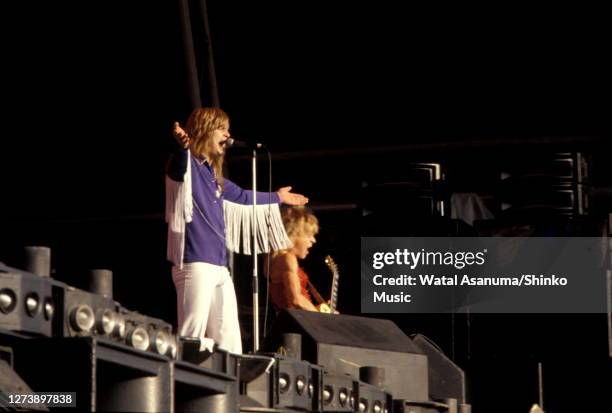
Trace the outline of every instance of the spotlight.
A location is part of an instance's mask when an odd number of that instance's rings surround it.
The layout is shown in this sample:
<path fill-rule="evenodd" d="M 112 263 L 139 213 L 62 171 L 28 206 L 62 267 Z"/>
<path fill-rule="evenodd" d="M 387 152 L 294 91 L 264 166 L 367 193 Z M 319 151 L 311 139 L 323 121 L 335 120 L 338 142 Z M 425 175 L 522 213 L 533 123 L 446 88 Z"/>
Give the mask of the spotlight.
<path fill-rule="evenodd" d="M 5 288 L 0 291 L 0 311 L 6 314 L 12 311 L 16 307 L 17 301 L 15 293 L 9 289 Z"/>
<path fill-rule="evenodd" d="M 380 401 L 376 401 L 373 406 L 373 413 L 379 413 L 383 412 L 382 405 Z"/>
<path fill-rule="evenodd" d="M 135 327 L 128 335 L 127 340 L 128 344 L 135 348 L 140 350 L 145 351 L 149 348 L 150 341 L 148 332 L 144 328 L 140 327 Z"/>
<path fill-rule="evenodd" d="M 93 311 L 90 306 L 85 304 L 81 304 L 76 307 L 72 311 L 70 315 L 70 321 L 73 328 L 74 329 L 79 332 L 89 332 L 94 325 L 95 321 L 95 316 Z"/>
<path fill-rule="evenodd" d="M 27 295 L 25 302 L 26 310 L 29 316 L 32 317 L 36 316 L 40 308 L 40 303 L 39 296 L 35 293 L 31 293 Z"/>
<path fill-rule="evenodd" d="M 310 382 L 309 381 L 308 388 L 308 394 L 309 398 L 312 398 L 314 394 L 314 385 Z"/>

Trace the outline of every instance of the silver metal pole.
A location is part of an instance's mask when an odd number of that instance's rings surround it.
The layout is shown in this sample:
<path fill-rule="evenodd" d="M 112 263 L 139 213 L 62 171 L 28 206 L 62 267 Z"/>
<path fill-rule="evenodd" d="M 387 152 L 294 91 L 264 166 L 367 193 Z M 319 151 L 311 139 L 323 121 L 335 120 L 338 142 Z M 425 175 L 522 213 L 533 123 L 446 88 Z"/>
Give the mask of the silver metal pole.
<path fill-rule="evenodd" d="M 544 410 L 544 404 L 543 383 L 543 373 L 542 364 L 540 361 L 538 364 L 538 381 L 539 401 L 539 405 L 542 410 Z"/>
<path fill-rule="evenodd" d="M 257 169 L 256 165 L 257 159 L 256 150 L 253 150 L 252 159 L 252 187 L 253 195 L 252 224 L 252 248 L 251 248 L 253 259 L 253 277 L 252 281 L 253 283 L 252 287 L 253 293 L 253 351 L 257 352 L 259 348 L 259 319 L 258 296 L 258 265 L 256 248 L 257 248 L 256 238 L 257 236 L 256 231 L 257 227 L 256 216 L 256 198 L 257 184 L 256 186 Z"/>

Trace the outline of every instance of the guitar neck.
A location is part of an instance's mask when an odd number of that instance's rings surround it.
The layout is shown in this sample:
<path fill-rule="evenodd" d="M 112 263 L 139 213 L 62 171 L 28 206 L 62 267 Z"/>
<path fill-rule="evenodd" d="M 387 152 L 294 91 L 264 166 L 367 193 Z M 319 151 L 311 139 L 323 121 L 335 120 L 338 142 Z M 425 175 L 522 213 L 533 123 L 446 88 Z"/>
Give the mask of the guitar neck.
<path fill-rule="evenodd" d="M 330 308 L 332 313 L 336 312 L 338 297 L 339 271 L 336 264 L 329 254 L 325 259 L 325 262 L 332 273 L 333 276 L 332 281 L 330 297 Z"/>
<path fill-rule="evenodd" d="M 308 287 L 309 291 L 313 297 L 317 302 L 317 304 L 320 304 L 325 302 L 325 301 L 318 291 L 310 281 L 308 281 Z"/>
<path fill-rule="evenodd" d="M 338 279 L 339 277 L 337 272 L 334 272 L 330 297 L 330 307 L 332 314 L 336 311 L 338 295 Z"/>

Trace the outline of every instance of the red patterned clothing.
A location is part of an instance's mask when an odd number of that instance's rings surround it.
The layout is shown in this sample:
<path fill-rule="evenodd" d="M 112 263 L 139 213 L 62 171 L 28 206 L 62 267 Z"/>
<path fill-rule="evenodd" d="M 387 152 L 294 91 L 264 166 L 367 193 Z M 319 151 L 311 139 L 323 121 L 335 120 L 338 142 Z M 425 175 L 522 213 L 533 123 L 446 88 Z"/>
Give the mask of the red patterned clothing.
<path fill-rule="evenodd" d="M 293 304 L 288 302 L 286 291 L 286 280 L 284 279 L 280 282 L 270 282 L 270 293 L 272 302 L 277 309 L 296 308 Z M 298 275 L 300 282 L 301 294 L 305 297 L 312 303 L 312 299 L 308 290 L 308 283 L 309 279 L 308 276 L 302 268 L 298 266 Z"/>

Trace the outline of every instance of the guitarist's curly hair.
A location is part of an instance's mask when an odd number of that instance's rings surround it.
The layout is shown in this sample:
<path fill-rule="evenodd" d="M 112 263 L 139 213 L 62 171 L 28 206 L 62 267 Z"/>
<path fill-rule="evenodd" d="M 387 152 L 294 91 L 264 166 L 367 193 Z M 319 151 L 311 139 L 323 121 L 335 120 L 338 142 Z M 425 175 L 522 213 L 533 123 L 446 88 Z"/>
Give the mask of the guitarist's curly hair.
<path fill-rule="evenodd" d="M 312 211 L 308 208 L 304 206 L 284 206 L 281 210 L 282 219 L 288 236 L 290 238 L 304 234 L 315 235 L 319 232 L 319 225 L 318 220 Z"/>

